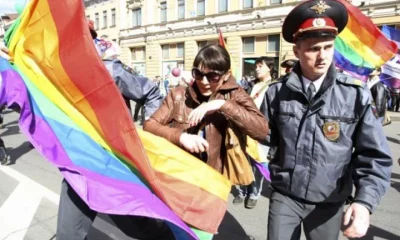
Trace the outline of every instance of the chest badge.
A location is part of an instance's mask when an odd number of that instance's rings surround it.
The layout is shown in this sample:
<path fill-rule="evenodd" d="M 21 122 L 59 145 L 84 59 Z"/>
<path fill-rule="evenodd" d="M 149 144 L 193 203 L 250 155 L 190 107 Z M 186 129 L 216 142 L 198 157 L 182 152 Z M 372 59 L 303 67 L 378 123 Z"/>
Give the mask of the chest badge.
<path fill-rule="evenodd" d="M 323 126 L 323 131 L 325 138 L 329 140 L 330 141 L 336 141 L 339 139 L 340 133 L 340 123 L 336 121 L 332 121 L 334 122 L 325 122 Z"/>

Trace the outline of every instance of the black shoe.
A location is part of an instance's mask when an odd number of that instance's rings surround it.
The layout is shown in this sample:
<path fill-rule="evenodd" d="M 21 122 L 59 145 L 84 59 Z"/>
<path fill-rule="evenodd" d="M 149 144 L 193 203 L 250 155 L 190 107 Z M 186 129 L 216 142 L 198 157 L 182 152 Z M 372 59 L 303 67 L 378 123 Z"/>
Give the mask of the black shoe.
<path fill-rule="evenodd" d="M 10 163 L 10 158 L 6 151 L 7 150 L 3 147 L 0 147 L 0 164 L 2 165 L 6 165 Z"/>
<path fill-rule="evenodd" d="M 245 207 L 250 209 L 254 209 L 252 208 L 256 207 L 257 203 L 257 200 L 253 199 L 251 199 L 249 198 L 246 202 L 246 203 Z"/>
<path fill-rule="evenodd" d="M 245 198 L 242 196 L 239 195 L 235 197 L 233 201 L 233 204 L 236 205 L 243 203 Z"/>

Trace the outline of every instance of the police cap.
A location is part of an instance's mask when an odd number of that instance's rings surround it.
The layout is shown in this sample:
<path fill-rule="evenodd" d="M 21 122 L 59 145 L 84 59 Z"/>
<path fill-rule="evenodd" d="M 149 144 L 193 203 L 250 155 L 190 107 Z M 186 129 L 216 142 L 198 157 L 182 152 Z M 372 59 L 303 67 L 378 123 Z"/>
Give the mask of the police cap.
<path fill-rule="evenodd" d="M 293 68 L 294 66 L 298 61 L 299 60 L 293 59 L 288 59 L 283 61 L 282 61 L 280 65 L 283 68 Z"/>
<path fill-rule="evenodd" d="M 309 0 L 311 1 L 306 1 L 296 6 L 287 16 L 283 24 L 282 31 L 283 37 L 287 42 L 294 43 L 299 39 L 311 37 L 323 37 L 330 36 L 335 37 L 343 30 L 347 23 L 348 19 L 348 13 L 346 8 L 339 0 Z"/>

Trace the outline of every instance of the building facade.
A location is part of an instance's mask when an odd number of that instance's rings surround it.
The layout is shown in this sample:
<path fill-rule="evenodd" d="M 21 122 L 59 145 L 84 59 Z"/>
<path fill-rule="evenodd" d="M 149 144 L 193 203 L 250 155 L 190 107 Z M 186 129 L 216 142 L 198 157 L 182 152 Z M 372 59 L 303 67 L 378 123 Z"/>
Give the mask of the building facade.
<path fill-rule="evenodd" d="M 85 9 L 86 17 L 89 19 L 94 21 L 94 27 L 97 32 L 99 37 L 109 40 L 113 41 L 118 42 L 121 27 L 124 28 L 128 27 L 122 24 L 121 21 L 122 19 L 126 20 L 126 16 L 124 14 L 127 8 L 125 4 L 125 0 L 84 0 Z"/>
<path fill-rule="evenodd" d="M 254 75 L 253 64 L 255 59 L 261 56 L 268 56 L 274 58 L 276 67 L 280 72 L 279 64 L 283 59 L 293 58 L 292 45 L 284 41 L 281 35 L 281 29 L 284 18 L 293 7 L 298 4 L 299 0 L 113 0 L 105 1 L 97 0 L 95 4 L 87 7 L 87 15 L 97 23 L 99 35 L 108 34 L 110 38 L 118 41 L 122 49 L 120 59 L 134 68 L 140 73 L 151 78 L 168 74 L 171 68 L 177 66 L 185 70 L 191 70 L 193 61 L 196 54 L 201 47 L 210 43 L 216 43 L 218 38 L 217 28 L 221 29 L 231 55 L 235 77 L 240 78 L 245 75 Z M 400 2 L 396 0 L 352 0 L 353 4 L 360 7 L 364 13 L 372 18 L 375 24 L 400 26 Z M 104 25 L 105 21 L 110 21 L 111 15 L 104 20 L 104 11 L 110 14 L 114 7 L 116 15 L 116 23 L 114 29 Z"/>

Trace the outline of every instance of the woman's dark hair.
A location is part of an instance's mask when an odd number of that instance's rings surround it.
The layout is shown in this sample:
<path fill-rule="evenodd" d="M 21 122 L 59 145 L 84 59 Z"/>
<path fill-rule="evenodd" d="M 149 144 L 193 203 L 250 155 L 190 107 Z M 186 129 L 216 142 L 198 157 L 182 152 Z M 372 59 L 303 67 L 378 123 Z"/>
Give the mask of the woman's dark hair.
<path fill-rule="evenodd" d="M 255 65 L 261 63 L 261 64 L 264 63 L 270 70 L 270 74 L 272 79 L 277 79 L 277 70 L 275 70 L 274 65 L 274 61 L 273 59 L 269 57 L 264 56 L 257 59 L 256 58 Z"/>
<path fill-rule="evenodd" d="M 203 68 L 207 68 L 211 70 L 221 71 L 219 72 L 225 73 L 229 71 L 231 67 L 230 57 L 228 51 L 224 48 L 219 45 L 215 44 L 209 44 L 202 48 L 198 53 L 195 58 L 193 63 L 193 67 L 198 68 L 196 67 L 202 66 Z"/>

